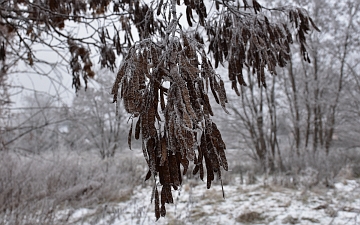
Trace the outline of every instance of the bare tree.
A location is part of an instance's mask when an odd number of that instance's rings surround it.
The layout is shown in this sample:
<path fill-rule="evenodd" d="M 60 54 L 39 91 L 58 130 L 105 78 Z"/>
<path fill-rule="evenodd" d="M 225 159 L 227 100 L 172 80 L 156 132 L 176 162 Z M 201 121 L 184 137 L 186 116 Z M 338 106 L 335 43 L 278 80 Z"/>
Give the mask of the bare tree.
<path fill-rule="evenodd" d="M 33 153 L 37 154 L 49 150 L 57 150 L 60 142 L 61 137 L 59 136 L 60 126 L 68 120 L 62 112 L 63 108 L 56 105 L 53 97 L 49 95 L 39 93 L 35 93 L 34 95 L 25 97 L 26 106 L 19 108 L 13 108 L 11 118 L 11 123 L 1 129 L 2 136 L 6 138 L 3 141 L 3 145 L 7 148 L 13 149 L 15 151 L 20 150 L 29 153 Z"/>
<path fill-rule="evenodd" d="M 5 129 L 7 117 L 9 116 L 9 111 L 5 108 L 9 106 L 11 102 L 10 95 L 8 91 L 9 87 L 7 74 L 8 66 L 8 59 L 5 57 L 8 46 L 5 44 L 3 40 L 6 39 L 10 41 L 12 40 L 11 34 L 8 33 L 5 27 L 0 25 L 0 35 L 1 33 L 0 40 L 0 97 L 0 125 L 1 131 L 0 131 L 2 134 L 4 129 Z M 0 137 L 0 150 L 4 148 L 5 146 L 3 138 Z"/>
<path fill-rule="evenodd" d="M 284 153 L 292 159 L 300 161 L 309 152 L 324 154 L 328 155 L 334 148 L 352 148 L 358 146 L 355 136 L 358 136 L 356 118 L 359 110 L 357 106 L 358 98 L 358 76 L 357 69 L 359 65 L 359 61 L 355 55 L 359 48 L 359 41 L 357 35 L 358 31 L 355 25 L 359 20 L 359 7 L 357 2 L 338 3 L 323 1 L 293 1 L 310 10 L 322 30 L 321 33 L 312 33 L 308 41 L 309 51 L 313 63 L 309 64 L 303 61 L 301 55 L 295 54 L 291 55 L 287 65 L 283 70 L 278 68 L 279 76 L 264 90 L 253 88 L 254 76 L 244 77 L 248 87 L 242 89 L 239 105 L 236 100 L 232 100 L 230 105 L 231 117 L 231 123 L 226 123 L 227 129 L 232 131 L 232 137 L 237 136 L 247 147 L 238 147 L 253 150 L 253 158 L 257 159 L 261 165 L 270 167 L 274 165 L 282 168 L 282 157 Z M 295 44 L 293 48 L 301 47 Z M 341 18 L 335 16 L 342 14 Z"/>
<path fill-rule="evenodd" d="M 281 100 L 281 93 L 277 93 L 275 90 L 278 85 L 276 77 L 273 77 L 271 82 L 268 82 L 267 88 L 261 87 L 257 89 L 257 84 L 256 79 L 253 75 L 249 69 L 246 73 L 247 75 L 244 80 L 248 86 L 244 87 L 241 87 L 241 97 L 237 98 L 233 96 L 229 98 L 231 103 L 228 107 L 231 115 L 221 116 L 220 114 L 222 124 L 220 126 L 226 133 L 226 134 L 231 136 L 231 140 L 239 140 L 231 146 L 234 148 L 244 149 L 244 151 L 251 150 L 252 154 L 249 156 L 260 164 L 263 171 L 273 171 L 277 167 L 282 168 L 281 153 L 279 147 L 278 136 L 279 130 L 278 117 L 281 112 L 279 109 L 282 105 L 277 102 Z"/>
<path fill-rule="evenodd" d="M 343 119 L 341 115 L 344 110 L 338 106 L 344 104 L 348 101 L 344 91 L 344 87 L 348 87 L 352 89 L 349 83 L 352 83 L 351 69 L 356 67 L 357 63 L 351 57 L 359 49 L 359 42 L 354 34 L 358 32 L 354 23 L 359 20 L 359 3 L 355 2 L 349 2 L 340 4 L 323 1 L 316 1 L 311 5 L 316 23 L 322 28 L 323 33 L 312 35 L 309 41 L 310 50 L 313 60 L 313 64 L 307 64 L 301 63 L 298 59 L 293 58 L 288 69 L 284 86 L 288 97 L 291 115 L 292 127 L 296 145 L 296 150 L 299 155 L 300 148 L 311 148 L 314 153 L 320 148 L 324 150 L 328 154 L 333 143 L 337 127 L 342 124 L 338 122 Z M 342 11 L 343 18 L 336 17 Z"/>
<path fill-rule="evenodd" d="M 78 96 L 74 100 L 69 115 L 69 122 L 67 125 L 67 135 L 71 144 L 76 146 L 76 148 L 81 149 L 87 148 L 90 149 L 96 149 L 99 153 L 101 158 L 103 159 L 114 156 L 116 150 L 127 145 L 125 126 L 128 117 L 124 109 L 121 104 L 117 105 L 113 104 L 110 93 L 112 81 L 109 72 L 107 75 L 97 76 L 95 77 L 96 87 L 88 88 L 86 92 L 82 90 L 78 92 Z"/>

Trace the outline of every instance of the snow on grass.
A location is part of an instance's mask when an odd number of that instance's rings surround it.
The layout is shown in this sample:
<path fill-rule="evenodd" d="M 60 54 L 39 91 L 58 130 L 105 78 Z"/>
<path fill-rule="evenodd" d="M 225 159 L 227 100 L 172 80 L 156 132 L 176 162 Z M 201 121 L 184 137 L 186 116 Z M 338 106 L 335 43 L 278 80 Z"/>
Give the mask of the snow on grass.
<path fill-rule="evenodd" d="M 141 182 L 147 171 L 145 163 L 138 159 L 143 157 L 131 151 L 132 155 L 128 154 L 119 154 L 116 158 L 105 161 L 101 161 L 89 153 L 76 155 L 59 154 L 58 160 L 51 160 L 56 157 L 41 155 L 41 160 L 35 161 L 31 158 L 12 157 L 3 154 L 1 172 L 4 181 L 8 181 L 6 188 L 13 193 L 18 193 L 16 198 L 4 194 L 0 196 L 11 198 L 3 203 L 4 210 L 0 217 L 0 224 L 82 224 L 86 225 L 99 224 L 113 224 L 117 225 L 130 224 L 155 224 L 154 207 L 150 197 L 153 187 L 154 181 Z M 266 178 L 257 178 L 257 184 L 249 185 L 241 184 L 239 175 L 234 172 L 223 173 L 228 185 L 224 185 L 225 199 L 223 197 L 220 182 L 214 182 L 210 190 L 206 190 L 206 183 L 193 178 L 189 179 L 185 175 L 183 185 L 180 191 L 173 191 L 173 195 L 175 204 L 166 204 L 167 214 L 165 218 L 161 218 L 155 223 L 160 225 L 167 224 L 273 224 L 360 224 L 360 179 L 354 180 L 345 179 L 334 184 L 334 188 L 330 189 L 318 185 L 311 188 L 290 186 L 290 188 L 275 184 L 275 177 Z M 20 207 L 10 210 L 13 203 L 19 204 Z"/>
<path fill-rule="evenodd" d="M 310 190 L 301 190 L 289 189 L 277 186 L 266 186 L 262 184 L 250 185 L 228 185 L 223 187 L 227 198 L 223 199 L 220 185 L 213 185 L 211 189 L 207 191 L 205 183 L 186 180 L 181 191 L 173 191 L 175 204 L 167 204 L 167 214 L 165 218 L 161 218 L 155 223 L 160 225 L 165 224 L 267 224 L 271 225 L 282 224 L 360 224 L 360 180 L 346 180 L 341 183 L 336 183 L 334 189 L 329 189 L 317 187 Z M 151 185 L 143 187 L 136 187 L 131 198 L 127 201 L 110 205 L 103 205 L 97 215 L 92 211 L 80 209 L 72 215 L 74 220 L 82 214 L 85 219 L 80 224 L 114 224 L 118 225 L 133 224 L 155 224 L 154 207 L 150 201 Z"/>

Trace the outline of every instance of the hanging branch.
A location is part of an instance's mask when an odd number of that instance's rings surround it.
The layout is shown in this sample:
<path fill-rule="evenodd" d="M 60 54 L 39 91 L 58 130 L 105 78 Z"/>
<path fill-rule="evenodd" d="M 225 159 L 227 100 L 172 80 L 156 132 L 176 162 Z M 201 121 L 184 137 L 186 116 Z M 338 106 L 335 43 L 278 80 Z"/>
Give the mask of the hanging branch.
<path fill-rule="evenodd" d="M 215 8 L 208 9 L 202 0 L 185 0 L 151 1 L 150 5 L 140 0 L 123 0 L 119 1 L 101 0 L 69 0 L 65 1 L 45 0 L 11 0 L 0 3 L 0 32 L 5 29 L 19 41 L 10 42 L 0 39 L 0 60 L 5 60 L 8 53 L 5 49 L 5 44 L 11 47 L 13 55 L 27 55 L 26 62 L 32 66 L 37 61 L 31 44 L 44 44 L 52 49 L 70 52 L 70 60 L 66 61 L 71 68 L 75 90 L 79 90 L 82 79 L 86 85 L 89 78 L 94 76 L 91 50 L 95 49 L 100 55 L 99 64 L 114 71 L 117 57 L 123 58 L 112 90 L 115 103 L 118 99 L 123 101 L 126 110 L 136 122 L 134 133 L 131 125 L 128 140 L 130 145 L 132 136 L 142 141 L 142 149 L 149 168 L 146 178 L 158 179 L 162 187 L 159 194 L 156 185 L 153 192 L 155 200 L 155 213 L 157 218 L 166 214 L 165 203 L 173 203 L 171 188 L 178 189 L 182 182 L 182 176 L 188 169 L 191 161 L 195 164 L 193 174 L 200 173 L 200 179 L 207 175 L 207 188 L 210 188 L 216 174 L 221 182 L 221 169 L 228 170 L 225 152 L 226 146 L 216 125 L 210 117 L 214 115 L 208 94 L 209 89 L 215 100 L 226 111 L 227 96 L 224 83 L 214 70 L 220 65 L 228 64 L 228 74 L 233 90 L 239 95 L 238 85 L 246 86 L 243 69 L 251 70 L 257 78 L 258 86 L 266 87 L 265 68 L 271 74 L 276 75 L 276 67 L 284 67 L 290 59 L 290 46 L 293 42 L 293 34 L 300 44 L 300 53 L 304 60 L 310 62 L 306 47 L 306 36 L 312 27 L 319 31 L 306 11 L 300 8 L 289 7 L 266 9 L 255 0 L 251 4 L 246 0 L 214 0 Z M 65 33 L 68 21 L 85 26 L 89 31 L 86 37 L 73 36 L 72 32 Z M 287 23 L 273 22 L 266 15 L 265 11 L 270 11 L 286 15 L 289 19 Z M 180 23 L 181 14 L 176 11 L 179 6 L 186 7 L 186 20 L 192 31 L 186 31 Z M 95 20 L 101 20 L 103 26 L 95 27 L 91 24 Z M 133 28 L 138 32 L 138 38 L 134 37 Z M 16 49 L 24 50 L 23 54 L 16 53 Z"/>
<path fill-rule="evenodd" d="M 144 39 L 132 46 L 120 67 L 112 91 L 115 102 L 119 96 L 124 102 L 125 108 L 137 121 L 134 135 L 136 139 L 141 139 L 144 156 L 148 164 L 149 170 L 146 176 L 146 180 L 151 178 L 158 179 L 162 188 L 159 195 L 156 186 L 153 195 L 155 199 L 155 215 L 157 219 L 166 215 L 165 203 L 173 203 L 171 187 L 176 191 L 182 183 L 182 175 L 187 172 L 190 162 L 194 163 L 193 175 L 200 173 L 200 179 L 204 179 L 206 173 L 208 189 L 216 177 L 221 181 L 221 169 L 229 170 L 225 153 L 226 146 L 216 125 L 210 118 L 214 115 L 207 91 L 211 90 L 213 96 L 217 103 L 227 112 L 226 105 L 227 101 L 226 92 L 222 79 L 216 73 L 204 49 L 204 41 L 197 31 L 191 35 L 182 31 L 178 24 L 178 16 L 176 10 L 176 0 L 169 2 L 160 1 L 158 5 L 169 9 L 169 21 L 162 41 L 158 42 L 150 39 Z M 272 74 L 276 75 L 276 66 L 284 67 L 290 58 L 290 46 L 293 42 L 292 35 L 286 24 L 278 23 L 271 23 L 265 15 L 261 14 L 262 6 L 254 0 L 252 6 L 253 14 L 246 10 L 251 6 L 244 4 L 244 10 L 240 10 L 233 2 L 227 1 L 220 2 L 216 1 L 218 16 L 212 17 L 207 20 L 207 11 L 203 1 L 188 0 L 183 2 L 186 7 L 186 17 L 190 27 L 194 20 L 193 11 L 198 15 L 198 23 L 205 28 L 206 34 L 209 40 L 209 47 L 208 52 L 213 56 L 215 68 L 220 64 L 229 63 L 229 78 L 232 83 L 232 88 L 239 95 L 237 84 L 246 86 L 242 73 L 244 67 L 251 68 L 258 79 L 258 85 L 266 87 L 264 67 Z M 306 40 L 304 35 L 308 32 L 310 23 L 317 29 L 304 10 L 288 8 L 288 12 L 301 45 L 301 52 L 305 60 L 310 61 L 305 48 Z M 161 10 L 157 8 L 157 15 L 161 15 Z M 132 135 L 132 127 L 128 135 Z"/>

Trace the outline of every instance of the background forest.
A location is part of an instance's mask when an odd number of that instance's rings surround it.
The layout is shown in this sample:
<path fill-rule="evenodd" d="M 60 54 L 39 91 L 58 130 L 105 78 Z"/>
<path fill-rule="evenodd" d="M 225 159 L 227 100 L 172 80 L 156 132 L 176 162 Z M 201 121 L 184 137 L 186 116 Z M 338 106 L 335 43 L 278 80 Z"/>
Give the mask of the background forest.
<path fill-rule="evenodd" d="M 268 202 L 269 192 L 296 196 L 296 200 L 289 198 L 290 202 L 299 202 L 306 208 L 321 210 L 329 218 L 291 214 L 290 205 L 281 207 L 289 208 L 288 216 L 268 215 L 265 209 L 245 208 L 222 220 L 216 220 L 218 224 L 250 224 L 254 223 L 273 224 L 304 224 L 321 223 L 356 224 L 360 219 L 360 208 L 356 199 L 360 199 L 360 18 L 360 1 L 354 0 L 337 2 L 321 0 L 278 1 L 264 4 L 269 8 L 281 5 L 295 5 L 305 8 L 321 32 L 309 31 L 307 38 L 307 50 L 311 63 L 303 61 L 302 44 L 295 40 L 286 67 L 276 67 L 277 76 L 265 71 L 267 87 L 262 86 L 250 67 L 243 68 L 243 78 L 247 86 L 239 86 L 240 97 L 233 92 L 227 92 L 227 114 L 210 94 L 214 114 L 212 118 L 221 132 L 226 148 L 229 170 L 222 173 L 222 180 L 215 179 L 212 189 L 206 191 L 206 184 L 193 174 L 191 164 L 179 192 L 174 192 L 175 209 L 171 208 L 168 216 L 159 220 L 161 224 L 178 224 L 209 223 L 216 212 L 227 215 L 231 209 L 221 208 L 223 203 L 237 205 L 235 196 L 245 194 L 247 199 L 265 196 L 261 201 Z M 151 224 L 155 221 L 153 208 L 150 202 L 156 185 L 154 180 L 144 181 L 148 168 L 142 156 L 142 140 L 132 140 L 132 150 L 129 149 L 129 130 L 132 121 L 122 102 L 113 103 L 112 89 L 121 60 L 113 58 L 115 51 L 126 51 L 117 46 L 114 51 L 107 47 L 105 39 L 112 39 L 103 29 L 98 37 L 103 44 L 92 60 L 99 64 L 84 72 L 85 76 L 76 70 L 77 62 L 71 49 L 71 54 L 65 53 L 61 35 L 48 46 L 39 47 L 41 43 L 33 42 L 33 52 L 18 49 L 17 53 L 0 60 L 0 192 L 0 224 Z M 224 62 L 215 69 L 224 81 L 226 90 L 231 90 L 231 82 L 226 75 L 232 64 Z M 0 51 L 7 51 L 3 40 L 26 42 L 18 39 L 5 31 L 5 25 L 0 22 Z M 89 56 L 78 55 L 82 66 L 91 65 Z M 61 60 L 45 61 L 51 54 L 46 51 L 59 53 Z M 125 32 L 124 44 L 128 45 L 133 37 Z M 74 26 L 72 32 L 83 32 L 84 26 Z M 67 70 L 65 58 L 71 58 L 71 71 Z M 334 196 L 321 202 L 318 198 L 326 194 Z M 222 184 L 228 198 L 223 200 L 221 188 Z M 77 92 L 70 90 L 71 78 Z M 96 27 L 104 25 L 93 21 L 90 25 Z M 274 21 L 282 21 L 281 16 L 274 15 Z M 353 187 L 351 196 L 345 195 L 351 191 L 343 186 Z M 206 211 L 206 204 L 216 208 Z M 43 90 L 43 81 L 50 87 Z M 273 198 L 286 198 L 278 194 Z M 6 6 L 1 0 L 0 9 Z M 124 29 L 127 21 L 121 21 Z"/>

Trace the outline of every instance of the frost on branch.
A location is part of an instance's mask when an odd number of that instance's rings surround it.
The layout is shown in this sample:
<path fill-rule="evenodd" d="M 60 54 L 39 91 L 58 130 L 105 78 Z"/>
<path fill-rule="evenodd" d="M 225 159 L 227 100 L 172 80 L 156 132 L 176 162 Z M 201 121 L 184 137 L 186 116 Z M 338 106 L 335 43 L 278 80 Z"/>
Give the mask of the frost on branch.
<path fill-rule="evenodd" d="M 185 35 L 181 39 L 173 39 L 166 49 L 161 48 L 152 42 L 148 42 L 133 46 L 120 68 L 112 91 L 115 102 L 120 96 L 124 101 L 125 109 L 137 119 L 134 133 L 135 139 L 142 139 L 144 156 L 150 169 L 145 179 L 158 177 L 161 185 L 161 207 L 158 215 L 166 216 L 165 203 L 172 203 L 173 199 L 171 191 L 172 186 L 176 191 L 182 183 L 182 175 L 187 172 L 190 160 L 195 164 L 194 174 L 200 172 L 200 179 L 204 178 L 205 170 L 207 175 L 207 185 L 209 189 L 216 173 L 221 180 L 221 167 L 227 171 L 228 167 L 224 150 L 226 146 L 216 125 L 210 118 L 213 114 L 210 103 L 207 90 L 211 89 L 218 102 L 225 107 L 227 100 L 223 82 L 215 73 L 210 64 L 203 49 L 194 40 L 191 45 Z M 155 204 L 157 204 L 159 196 L 155 186 Z M 128 135 L 133 135 L 132 126 Z"/>
<path fill-rule="evenodd" d="M 180 13 L 176 13 L 176 7 L 183 7 L 187 23 L 192 28 L 191 32 L 198 32 L 198 42 L 207 46 L 209 55 L 214 59 L 214 68 L 225 62 L 230 63 L 229 72 L 229 78 L 236 93 L 240 94 L 238 90 L 238 84 L 245 85 L 242 75 L 242 69 L 249 66 L 256 75 L 260 85 L 266 86 L 264 71 L 265 67 L 271 74 L 276 74 L 275 66 L 285 66 L 291 54 L 289 46 L 292 42 L 291 36 L 295 34 L 300 44 L 300 49 L 302 56 L 306 61 L 310 61 L 306 48 L 306 38 L 311 26 L 318 30 L 305 10 L 295 7 L 284 7 L 269 9 L 262 6 L 255 0 L 215 0 L 211 1 L 197 0 L 160 0 L 152 1 L 130 0 L 68 0 L 64 1 L 48 0 L 11 0 L 0 3 L 0 60 L 4 60 L 6 56 L 17 57 L 31 66 L 35 66 L 41 62 L 32 47 L 38 44 L 48 47 L 58 54 L 71 67 L 75 91 L 79 90 L 81 78 L 85 83 L 94 75 L 93 68 L 93 54 L 100 54 L 99 64 L 114 71 L 116 59 L 127 56 L 128 51 L 137 39 L 133 37 L 135 28 L 139 35 L 138 39 L 142 41 L 148 39 L 155 43 L 168 40 L 170 36 L 178 35 L 185 25 L 180 23 Z M 282 22 L 273 22 L 269 12 L 279 15 L 289 20 Z M 86 27 L 86 34 L 78 33 L 72 27 Z M 14 41 L 4 38 L 7 32 Z M 71 53 L 70 61 L 64 50 Z M 94 26 L 94 21 L 102 25 Z M 5 45 L 9 50 L 5 51 Z"/>
<path fill-rule="evenodd" d="M 183 1 L 171 1 L 158 1 L 155 7 L 144 7 L 143 18 L 153 18 L 155 10 L 158 17 L 163 16 L 166 26 L 154 26 L 154 20 L 145 20 L 141 22 L 149 26 L 138 27 L 138 31 L 151 27 L 147 32 L 140 34 L 140 41 L 131 46 L 120 67 L 112 91 L 115 102 L 122 98 L 126 111 L 131 114 L 135 129 L 131 125 L 128 139 L 130 147 L 132 136 L 142 141 L 142 149 L 150 170 L 145 179 L 157 178 L 162 186 L 160 192 L 155 184 L 152 196 L 155 200 L 155 214 L 157 219 L 166 215 L 165 203 L 173 203 L 171 187 L 177 191 L 182 181 L 182 175 L 187 172 L 190 162 L 194 163 L 193 175 L 199 173 L 201 179 L 207 178 L 207 188 L 210 188 L 216 174 L 221 182 L 221 168 L 228 171 L 228 166 L 225 153 L 226 146 L 216 125 L 210 118 L 214 115 L 208 95 L 210 90 L 216 102 L 227 112 L 226 107 L 227 100 L 224 82 L 213 70 L 221 64 L 228 63 L 228 74 L 234 90 L 239 95 L 237 84 L 246 86 L 242 72 L 245 67 L 249 68 L 257 77 L 259 85 L 266 87 L 265 68 L 272 74 L 276 76 L 276 66 L 284 67 L 290 58 L 290 46 L 293 42 L 293 33 L 296 35 L 301 47 L 301 53 L 305 61 L 310 61 L 306 49 L 306 35 L 310 30 L 310 24 L 318 30 L 305 10 L 290 7 L 286 8 L 266 9 L 289 15 L 290 23 L 271 22 L 263 12 L 264 8 L 254 0 L 250 6 L 245 0 L 241 5 L 239 1 L 215 1 L 216 9 L 211 12 L 211 17 L 203 1 L 187 0 Z M 199 26 L 192 32 L 185 32 L 180 24 L 175 5 L 184 5 L 186 9 L 186 18 L 190 28 L 195 21 Z M 208 53 L 204 50 L 208 46 Z"/>
<path fill-rule="evenodd" d="M 205 27 L 209 41 L 209 52 L 213 53 L 215 68 L 217 68 L 220 63 L 229 62 L 228 73 L 229 79 L 232 84 L 232 89 L 239 95 L 237 84 L 246 86 L 243 76 L 243 71 L 244 67 L 251 68 L 253 74 L 257 76 L 258 84 L 266 88 L 265 71 L 265 67 L 272 75 L 276 75 L 276 66 L 284 67 L 290 59 L 290 45 L 293 44 L 293 34 L 294 32 L 298 41 L 299 41 L 301 54 L 304 60 L 310 62 L 306 47 L 306 39 L 305 35 L 310 31 L 310 23 L 317 31 L 321 31 L 316 26 L 306 11 L 300 8 L 292 7 L 285 7 L 266 10 L 271 11 L 278 11 L 284 15 L 288 14 L 289 22 L 271 22 L 265 13 L 260 14 L 263 7 L 255 1 L 253 1 L 254 10 L 255 14 L 251 13 L 247 4 L 244 4 L 239 10 L 239 5 L 228 1 L 224 1 L 223 11 L 215 12 L 215 16 L 207 21 L 209 25 Z M 291 27 L 287 26 L 290 21 Z M 289 29 L 293 28 L 293 32 Z"/>
<path fill-rule="evenodd" d="M 0 36 L 0 61 L 11 57 L 16 57 L 33 67 L 44 60 L 39 60 L 32 48 L 38 44 L 46 46 L 61 56 L 63 62 L 68 63 L 72 71 L 74 88 L 78 91 L 81 79 L 86 83 L 93 75 L 93 54 L 98 54 L 100 66 L 114 70 L 117 57 L 123 58 L 113 89 L 114 100 L 123 99 L 126 110 L 132 115 L 133 123 L 129 132 L 129 144 L 133 135 L 142 141 L 144 154 L 149 166 L 149 172 L 147 178 L 158 177 L 163 189 L 159 192 L 155 186 L 154 193 L 157 217 L 165 215 L 165 203 L 172 203 L 171 188 L 177 189 L 181 183 L 182 174 L 188 170 L 191 161 L 195 164 L 193 173 L 200 173 L 201 180 L 207 175 L 207 186 L 209 189 L 216 173 L 221 181 L 221 168 L 227 170 L 227 163 L 225 155 L 225 146 L 218 128 L 210 118 L 214 115 L 209 99 L 208 93 L 212 93 L 215 100 L 226 111 L 227 98 L 224 83 L 214 70 L 220 65 L 228 65 L 228 75 L 234 91 L 239 95 L 238 85 L 246 85 L 243 75 L 243 69 L 249 69 L 257 77 L 259 85 L 266 87 L 265 69 L 275 75 L 277 66 L 284 67 L 290 58 L 290 47 L 294 35 L 300 44 L 300 52 L 305 61 L 310 61 L 306 48 L 306 36 L 310 30 L 310 26 L 318 30 L 305 10 L 294 7 L 286 7 L 269 9 L 262 6 L 255 0 L 236 0 L 210 1 L 212 7 L 207 7 L 207 1 L 199 0 L 159 0 L 155 1 L 123 0 L 116 1 L 104 0 L 69 0 L 65 1 L 45 0 L 11 0 L 0 3 L 0 34 L 7 33 L 12 34 L 14 42 Z M 74 24 L 86 27 L 87 34 L 83 37 L 70 27 Z M 178 7 L 183 7 L 187 23 L 192 29 L 186 29 L 185 24 L 181 24 L 181 14 L 176 11 Z M 269 12 L 277 14 L 289 20 L 274 22 Z M 104 25 L 94 26 L 94 21 Z M 137 33 L 138 37 L 132 37 Z"/>

